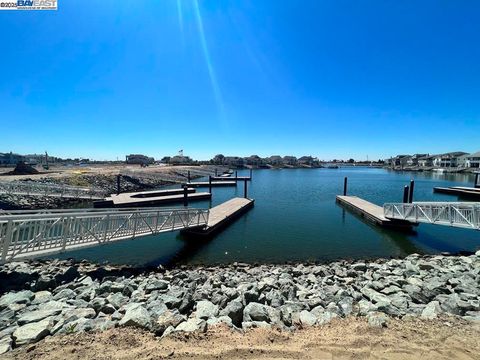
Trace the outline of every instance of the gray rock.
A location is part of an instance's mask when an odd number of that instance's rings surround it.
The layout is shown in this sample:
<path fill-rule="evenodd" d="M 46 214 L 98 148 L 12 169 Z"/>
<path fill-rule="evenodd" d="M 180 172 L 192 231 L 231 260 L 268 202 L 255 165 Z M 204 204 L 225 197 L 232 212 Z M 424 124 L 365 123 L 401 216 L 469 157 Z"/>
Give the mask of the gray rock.
<path fill-rule="evenodd" d="M 60 291 L 53 296 L 53 300 L 63 300 L 72 299 L 76 297 L 76 294 L 73 290 L 66 288 Z"/>
<path fill-rule="evenodd" d="M 107 300 L 115 309 L 119 309 L 120 307 L 124 305 L 128 302 L 128 298 L 120 293 L 121 292 L 116 292 L 118 293 L 111 294 L 107 296 Z"/>
<path fill-rule="evenodd" d="M 259 303 L 251 302 L 244 308 L 243 313 L 243 317 L 244 321 L 248 322 L 253 321 L 263 321 L 267 322 L 267 323 L 271 321 L 269 311 L 269 306 L 265 305 Z"/>
<path fill-rule="evenodd" d="M 160 300 L 153 300 L 155 301 L 148 302 L 147 305 L 147 309 L 153 318 L 156 319 L 167 311 L 168 311 L 168 307 Z"/>
<path fill-rule="evenodd" d="M 222 316 L 226 316 L 230 317 L 234 325 L 240 327 L 243 320 L 243 314 L 244 306 L 241 300 L 240 299 L 236 299 L 231 301 L 230 301 L 225 308 L 220 311 L 220 315 Z"/>
<path fill-rule="evenodd" d="M 315 322 L 319 325 L 324 325 L 330 322 L 330 321 L 338 316 L 336 313 L 328 311 L 323 311 L 325 312 L 319 313 L 320 314 L 316 315 L 317 321 Z"/>
<path fill-rule="evenodd" d="M 219 310 L 218 306 L 209 301 L 205 300 L 197 302 L 196 307 L 196 317 L 200 319 L 209 320 L 207 319 L 212 318 L 218 315 Z"/>
<path fill-rule="evenodd" d="M 48 301 L 52 300 L 52 295 L 50 291 L 39 291 L 34 294 L 34 298 L 31 304 L 36 305 L 44 303 Z"/>
<path fill-rule="evenodd" d="M 221 316 L 217 318 L 212 318 L 208 320 L 207 321 L 207 327 L 213 326 L 221 324 L 225 324 L 229 327 L 233 327 L 234 326 L 232 320 L 229 316 Z"/>
<path fill-rule="evenodd" d="M 197 318 L 191 318 L 186 321 L 179 324 L 175 329 L 175 331 L 192 332 L 198 331 L 203 332 L 205 332 L 207 328 L 207 324 L 204 320 Z"/>
<path fill-rule="evenodd" d="M 8 337 L 0 340 L 0 355 L 5 353 L 11 350 L 12 348 L 13 342 L 11 338 L 12 337 Z"/>
<path fill-rule="evenodd" d="M 301 325 L 305 327 L 312 326 L 316 323 L 317 319 L 315 315 L 311 314 L 309 311 L 305 310 L 302 310 L 298 315 L 298 320 Z"/>
<path fill-rule="evenodd" d="M 372 289 L 367 287 L 363 287 L 360 291 L 366 297 L 375 303 L 381 302 L 382 303 L 389 303 L 390 301 L 391 300 L 387 296 Z"/>
<path fill-rule="evenodd" d="M 145 287 L 145 289 L 146 293 L 150 293 L 153 291 L 160 290 L 164 290 L 168 289 L 169 284 L 167 281 L 155 279 L 150 281 L 149 281 Z"/>
<path fill-rule="evenodd" d="M 26 324 L 16 329 L 13 334 L 13 338 L 17 346 L 33 343 L 38 341 L 42 339 L 46 336 L 50 334 L 50 330 L 55 323 L 52 318 L 48 318 L 38 322 Z"/>
<path fill-rule="evenodd" d="M 171 326 L 175 328 L 181 323 L 186 320 L 186 317 L 177 312 L 178 311 L 167 310 L 159 316 L 158 317 L 155 321 L 155 325 L 157 328 L 161 330 L 166 329 Z"/>
<path fill-rule="evenodd" d="M 7 307 L 11 304 L 28 304 L 33 300 L 35 296 L 33 292 L 28 290 L 23 290 L 25 291 L 14 292 L 8 293 L 0 297 L 0 309 L 3 309 Z"/>
<path fill-rule="evenodd" d="M 379 312 L 370 312 L 367 316 L 368 324 L 373 327 L 377 327 L 381 328 L 382 327 L 386 327 L 388 323 L 388 319 L 387 315 L 384 314 Z"/>
<path fill-rule="evenodd" d="M 123 318 L 119 323 L 120 326 L 132 326 L 141 328 L 145 329 L 149 329 L 151 326 L 151 320 L 150 315 L 146 308 L 139 304 L 137 306 L 131 307 L 127 310 Z"/>
<path fill-rule="evenodd" d="M 17 319 L 17 322 L 19 326 L 24 325 L 30 323 L 37 322 L 46 318 L 59 314 L 62 311 L 58 309 L 49 309 L 45 310 L 38 310 L 24 313 L 24 314 Z"/>
<path fill-rule="evenodd" d="M 421 314 L 422 319 L 432 319 L 437 318 L 437 317 L 442 311 L 440 307 L 440 303 L 437 301 L 433 301 L 426 305 Z"/>

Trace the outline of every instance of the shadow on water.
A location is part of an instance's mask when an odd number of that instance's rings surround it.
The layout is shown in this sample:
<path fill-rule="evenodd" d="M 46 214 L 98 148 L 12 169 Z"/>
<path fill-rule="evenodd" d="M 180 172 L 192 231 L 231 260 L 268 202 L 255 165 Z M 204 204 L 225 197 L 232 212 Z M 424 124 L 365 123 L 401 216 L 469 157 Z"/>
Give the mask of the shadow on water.
<path fill-rule="evenodd" d="M 342 223 L 345 224 L 346 212 L 347 212 L 360 221 L 368 226 L 381 236 L 385 240 L 392 243 L 404 253 L 409 254 L 414 253 L 423 254 L 423 251 L 418 247 L 410 240 L 408 236 L 417 236 L 417 232 L 412 229 L 397 229 L 395 230 L 381 227 L 372 223 L 372 222 L 367 220 L 362 216 L 354 211 L 349 211 L 339 204 L 337 202 L 336 205 L 342 209 Z"/>
<path fill-rule="evenodd" d="M 157 266 L 162 265 L 166 267 L 173 267 L 177 265 L 188 263 L 188 260 L 192 258 L 203 248 L 215 239 L 215 235 L 210 237 L 200 238 L 194 238 L 180 234 L 176 235 L 176 240 L 183 242 L 183 246 L 176 252 L 172 254 L 158 258 L 148 263 L 147 266 Z"/>

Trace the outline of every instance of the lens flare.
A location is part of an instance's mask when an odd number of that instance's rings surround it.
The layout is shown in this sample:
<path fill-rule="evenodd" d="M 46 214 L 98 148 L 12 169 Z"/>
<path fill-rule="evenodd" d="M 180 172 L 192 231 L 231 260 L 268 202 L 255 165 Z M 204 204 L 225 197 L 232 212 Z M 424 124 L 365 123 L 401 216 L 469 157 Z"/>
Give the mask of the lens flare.
<path fill-rule="evenodd" d="M 207 67 L 210 79 L 211 84 L 218 109 L 221 120 L 224 118 L 224 107 L 222 98 L 219 86 L 217 81 L 215 72 L 212 63 L 208 47 L 204 30 L 202 17 L 200 11 L 198 0 L 193 0 L 194 9 L 201 43 L 202 49 Z"/>

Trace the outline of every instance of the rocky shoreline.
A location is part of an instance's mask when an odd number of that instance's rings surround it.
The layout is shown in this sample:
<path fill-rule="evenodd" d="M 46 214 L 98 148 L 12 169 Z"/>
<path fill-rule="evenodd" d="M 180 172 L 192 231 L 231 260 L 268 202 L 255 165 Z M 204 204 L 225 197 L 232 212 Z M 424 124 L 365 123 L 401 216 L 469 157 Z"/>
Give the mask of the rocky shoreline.
<path fill-rule="evenodd" d="M 264 265 L 234 264 L 222 266 L 210 266 L 145 269 L 97 265 L 86 262 L 58 261 L 9 263 L 0 267 L 0 354 L 37 341 L 52 335 L 104 330 L 116 327 L 136 327 L 148 330 L 160 337 L 179 332 L 206 331 L 207 327 L 223 324 L 239 331 L 257 327 L 272 327 L 287 330 L 323 325 L 335 318 L 354 316 L 366 317 L 371 327 L 387 327 L 391 318 L 417 317 L 429 320 L 443 314 L 459 317 L 469 321 L 480 321 L 480 251 L 470 256 L 422 256 L 414 254 L 402 259 L 380 259 L 368 262 L 339 261 L 326 264 Z"/>

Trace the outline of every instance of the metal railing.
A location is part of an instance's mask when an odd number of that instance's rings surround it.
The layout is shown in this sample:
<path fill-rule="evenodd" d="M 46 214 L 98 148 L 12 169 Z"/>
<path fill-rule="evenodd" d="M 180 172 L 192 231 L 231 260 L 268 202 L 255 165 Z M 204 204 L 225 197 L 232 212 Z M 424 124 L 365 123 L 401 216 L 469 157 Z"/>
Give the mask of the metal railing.
<path fill-rule="evenodd" d="M 388 203 L 384 204 L 384 216 L 389 219 L 399 219 L 414 222 L 428 223 L 442 225 L 480 230 L 480 203 L 468 202 L 416 202 L 412 203 Z"/>
<path fill-rule="evenodd" d="M 115 241 L 144 236 L 194 227 L 204 226 L 208 224 L 209 210 L 203 209 L 177 209 L 149 208 L 147 209 L 138 209 L 106 210 L 95 209 L 35 211 L 16 211 L 0 213 L 0 262 L 6 262 L 21 258 L 43 256 L 80 248 L 104 244 Z"/>
<path fill-rule="evenodd" d="M 0 193 L 9 194 L 14 194 L 32 196 L 48 196 L 91 199 L 102 198 L 106 195 L 104 192 L 98 189 L 87 188 L 67 185 L 22 181 L 10 181 L 8 182 L 0 182 Z"/>

